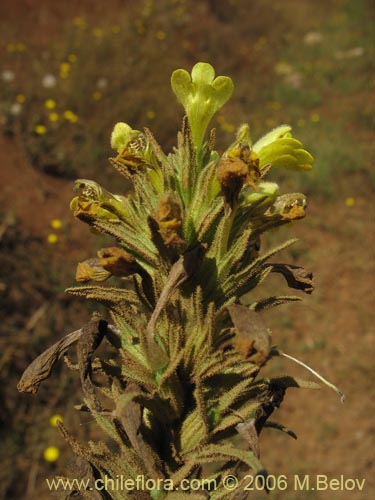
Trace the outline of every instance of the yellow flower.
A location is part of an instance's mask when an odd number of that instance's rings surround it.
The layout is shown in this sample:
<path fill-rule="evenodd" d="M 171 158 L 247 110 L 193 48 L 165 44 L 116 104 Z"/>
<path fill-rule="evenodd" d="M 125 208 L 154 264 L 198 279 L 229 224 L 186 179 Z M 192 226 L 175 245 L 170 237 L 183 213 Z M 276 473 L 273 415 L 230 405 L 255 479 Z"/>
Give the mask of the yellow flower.
<path fill-rule="evenodd" d="M 53 427 L 57 427 L 57 423 L 59 422 L 63 422 L 63 418 L 62 416 L 58 414 L 54 414 L 50 419 L 49 421 L 51 426 Z"/>
<path fill-rule="evenodd" d="M 92 95 L 93 100 L 98 101 L 102 98 L 102 93 L 99 91 L 95 91 Z"/>
<path fill-rule="evenodd" d="M 92 32 L 94 36 L 94 37 L 98 38 L 98 39 L 103 37 L 104 33 L 104 31 L 100 28 L 94 28 L 92 31 Z"/>
<path fill-rule="evenodd" d="M 146 112 L 146 116 L 148 119 L 152 119 L 155 118 L 156 114 L 154 111 L 150 110 Z"/>
<path fill-rule="evenodd" d="M 253 145 L 253 150 L 259 157 L 259 165 L 261 170 L 269 165 L 280 168 L 284 168 L 294 170 L 311 170 L 314 159 L 308 151 L 304 150 L 301 142 L 292 137 L 291 132 L 291 127 L 288 125 L 281 125 L 268 133 Z"/>
<path fill-rule="evenodd" d="M 64 78 L 68 78 L 71 66 L 70 63 L 66 62 L 64 62 L 60 64 L 60 77 L 66 79 Z"/>
<path fill-rule="evenodd" d="M 52 99 L 47 99 L 44 104 L 47 109 L 54 109 L 56 106 L 56 104 L 54 100 Z"/>
<path fill-rule="evenodd" d="M 86 23 L 84 19 L 80 17 L 75 17 L 72 22 L 75 26 L 83 28 L 86 26 Z"/>
<path fill-rule="evenodd" d="M 345 205 L 348 207 L 353 207 L 355 203 L 355 198 L 353 197 L 347 197 L 345 201 Z"/>
<path fill-rule="evenodd" d="M 70 70 L 70 64 L 68 62 L 64 62 L 60 64 L 60 71 L 67 72 Z"/>
<path fill-rule="evenodd" d="M 62 221 L 59 219 L 54 219 L 52 220 L 51 220 L 50 224 L 53 229 L 57 230 L 61 228 L 62 226 Z"/>
<path fill-rule="evenodd" d="M 57 243 L 58 239 L 58 236 L 54 233 L 50 233 L 47 237 L 47 239 L 48 243 L 52 245 L 53 244 Z"/>
<path fill-rule="evenodd" d="M 43 455 L 45 461 L 52 463 L 57 461 L 60 455 L 60 453 L 59 449 L 55 446 L 49 446 L 44 450 Z"/>
<path fill-rule="evenodd" d="M 165 39 L 166 37 L 166 33 L 164 31 L 160 30 L 156 33 L 156 38 L 161 41 Z"/>
<path fill-rule="evenodd" d="M 70 63 L 73 63 L 77 61 L 77 56 L 74 54 L 69 54 L 68 58 L 67 58 Z"/>
<path fill-rule="evenodd" d="M 57 122 L 59 120 L 59 116 L 58 113 L 54 112 L 53 112 L 49 114 L 49 120 L 52 122 Z"/>
<path fill-rule="evenodd" d="M 78 121 L 78 117 L 75 113 L 70 110 L 65 110 L 67 111 L 64 111 L 63 115 L 66 120 L 72 123 L 76 123 Z"/>
<path fill-rule="evenodd" d="M 35 125 L 34 132 L 39 135 L 44 135 L 47 131 L 47 127 L 41 124 Z"/>
<path fill-rule="evenodd" d="M 25 102 L 26 98 L 23 94 L 18 94 L 16 97 L 16 101 L 21 104 L 23 104 Z"/>

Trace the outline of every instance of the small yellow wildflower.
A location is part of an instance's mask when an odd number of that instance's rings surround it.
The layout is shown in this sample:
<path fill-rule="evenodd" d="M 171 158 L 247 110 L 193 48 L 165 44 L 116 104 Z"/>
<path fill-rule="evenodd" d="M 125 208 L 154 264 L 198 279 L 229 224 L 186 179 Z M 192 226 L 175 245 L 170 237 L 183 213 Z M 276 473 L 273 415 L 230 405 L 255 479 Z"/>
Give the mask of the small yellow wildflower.
<path fill-rule="evenodd" d="M 59 116 L 58 113 L 54 112 L 53 112 L 49 114 L 49 120 L 52 122 L 57 122 L 59 120 Z"/>
<path fill-rule="evenodd" d="M 44 450 L 43 455 L 45 461 L 52 463 L 57 461 L 60 455 L 60 453 L 59 449 L 55 446 L 49 446 Z"/>
<path fill-rule="evenodd" d="M 50 233 L 47 237 L 47 239 L 48 243 L 52 245 L 56 243 L 57 243 L 58 239 L 58 236 L 54 233 Z"/>
<path fill-rule="evenodd" d="M 62 416 L 58 414 L 53 414 L 55 415 L 52 415 L 49 421 L 51 426 L 53 427 L 57 427 L 57 423 L 59 422 L 63 422 L 63 418 Z"/>
<path fill-rule="evenodd" d="M 23 104 L 26 100 L 26 97 L 22 94 L 18 94 L 16 97 L 16 102 L 21 103 L 19 104 Z"/>
<path fill-rule="evenodd" d="M 35 125 L 34 132 L 39 135 L 44 135 L 47 131 L 47 127 L 41 124 Z"/>
<path fill-rule="evenodd" d="M 183 6 L 181 6 L 175 9 L 175 15 L 177 19 L 181 18 L 185 12 L 185 7 Z"/>
<path fill-rule="evenodd" d="M 320 115 L 317 113 L 313 113 L 310 118 L 312 123 L 318 123 L 320 120 Z"/>
<path fill-rule="evenodd" d="M 303 119 L 299 119 L 297 122 L 297 126 L 300 127 L 304 127 L 305 125 L 305 120 Z"/>
<path fill-rule="evenodd" d="M 77 61 L 77 56 L 74 54 L 69 54 L 67 59 L 69 59 L 67 60 L 71 63 L 73 63 Z"/>
<path fill-rule="evenodd" d="M 146 113 L 146 117 L 149 119 L 154 119 L 156 115 L 156 113 L 154 111 L 150 110 L 149 109 Z"/>
<path fill-rule="evenodd" d="M 99 39 L 103 37 L 104 33 L 103 29 L 99 28 L 94 28 L 92 31 L 92 32 L 94 36 L 95 37 Z"/>
<path fill-rule="evenodd" d="M 70 63 L 66 62 L 64 62 L 60 64 L 60 77 L 65 79 L 68 78 L 70 70 Z"/>
<path fill-rule="evenodd" d="M 86 26 L 86 23 L 84 19 L 80 17 L 75 17 L 72 22 L 75 26 L 83 28 Z"/>
<path fill-rule="evenodd" d="M 92 95 L 93 100 L 98 101 L 102 98 L 102 93 L 99 91 L 95 91 Z"/>
<path fill-rule="evenodd" d="M 164 31 L 160 30 L 156 33 L 156 38 L 161 41 L 165 39 L 166 37 L 166 33 Z"/>
<path fill-rule="evenodd" d="M 56 106 L 56 102 L 52 99 L 47 99 L 44 104 L 47 109 L 54 109 Z"/>
<path fill-rule="evenodd" d="M 347 197 L 345 200 L 345 205 L 348 207 L 353 207 L 355 204 L 355 198 L 353 197 Z"/>
<path fill-rule="evenodd" d="M 66 120 L 72 123 L 76 123 L 78 121 L 78 117 L 75 113 L 70 110 L 65 110 L 67 111 L 64 111 L 63 115 Z"/>
<path fill-rule="evenodd" d="M 50 226 L 54 229 L 56 230 L 61 229 L 62 225 L 62 221 L 59 219 L 52 219 L 50 223 Z"/>

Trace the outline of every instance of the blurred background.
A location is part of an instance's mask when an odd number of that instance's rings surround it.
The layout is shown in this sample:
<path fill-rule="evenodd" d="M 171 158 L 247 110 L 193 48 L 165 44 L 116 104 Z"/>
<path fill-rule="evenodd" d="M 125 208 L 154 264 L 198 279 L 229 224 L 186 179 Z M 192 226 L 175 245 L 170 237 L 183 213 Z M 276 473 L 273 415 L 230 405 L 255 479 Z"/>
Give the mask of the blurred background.
<path fill-rule="evenodd" d="M 325 474 L 330 478 L 344 477 L 366 479 L 365 491 L 273 492 L 268 499 L 365 499 L 375 495 L 374 464 L 374 209 L 373 198 L 374 174 L 374 2 L 363 0 L 180 0 L 102 1 L 2 0 L 0 7 L 0 292 L 1 310 L 0 365 L 0 439 L 1 445 L 0 498 L 33 500 L 53 498 L 44 480 L 66 472 L 73 455 L 50 420 L 58 413 L 76 437 L 84 441 L 97 437 L 95 425 L 72 408 L 80 402 L 79 379 L 60 362 L 52 377 L 41 386 L 36 396 L 18 394 L 16 385 L 25 367 L 41 352 L 68 332 L 81 328 L 93 309 L 90 305 L 64 294 L 64 289 L 74 283 L 76 263 L 94 255 L 104 242 L 72 217 L 69 206 L 74 178 L 92 178 L 114 193 L 125 193 L 128 187 L 108 163 L 110 130 L 117 121 L 125 121 L 135 129 L 150 128 L 166 151 L 172 149 L 183 114 L 168 84 L 173 69 L 190 69 L 197 61 L 211 62 L 218 74 L 231 76 L 235 85 L 234 96 L 215 119 L 218 150 L 225 151 L 239 125 L 249 123 L 254 140 L 281 123 L 293 125 L 293 132 L 317 158 L 312 173 L 271 173 L 283 192 L 300 191 L 308 195 L 308 218 L 275 235 L 275 239 L 297 236 L 301 241 L 278 259 L 300 264 L 314 272 L 316 291 L 302 302 L 271 311 L 265 316 L 276 344 L 311 366 L 340 387 L 347 397 L 344 405 L 326 387 L 319 391 L 291 390 L 273 418 L 297 432 L 297 442 L 271 428 L 261 436 L 261 458 L 272 474 Z M 268 369 L 268 375 L 292 374 L 310 378 L 303 368 L 275 359 Z M 285 293 L 281 279 L 274 277 L 259 290 L 261 297 L 270 292 Z M 45 458 L 45 450 L 54 445 L 61 455 L 52 462 Z M 252 499 L 264 499 L 266 494 L 254 492 Z"/>

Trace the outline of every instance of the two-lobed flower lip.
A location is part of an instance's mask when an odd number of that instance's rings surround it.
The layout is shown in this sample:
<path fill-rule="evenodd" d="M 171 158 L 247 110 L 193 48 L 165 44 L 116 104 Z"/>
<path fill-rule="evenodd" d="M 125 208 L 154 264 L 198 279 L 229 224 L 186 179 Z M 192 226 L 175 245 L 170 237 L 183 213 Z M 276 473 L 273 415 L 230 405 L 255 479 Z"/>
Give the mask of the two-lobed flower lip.
<path fill-rule="evenodd" d="M 184 108 L 190 124 L 194 145 L 197 150 L 202 146 L 205 132 L 209 123 L 214 115 L 228 100 L 232 94 L 233 90 L 233 83 L 230 77 L 224 76 L 219 76 L 215 78 L 215 69 L 208 63 L 199 62 L 192 67 L 191 76 L 185 69 L 178 69 L 172 73 L 171 82 L 172 89 L 178 100 Z"/>

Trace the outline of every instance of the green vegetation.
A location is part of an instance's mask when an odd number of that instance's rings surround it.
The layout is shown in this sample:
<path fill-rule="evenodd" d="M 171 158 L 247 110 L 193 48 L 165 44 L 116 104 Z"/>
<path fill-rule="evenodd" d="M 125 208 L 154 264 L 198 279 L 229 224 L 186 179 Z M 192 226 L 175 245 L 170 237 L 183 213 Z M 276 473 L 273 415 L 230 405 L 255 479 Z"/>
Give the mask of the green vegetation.
<path fill-rule="evenodd" d="M 295 243 L 294 238 L 264 253 L 259 239 L 265 232 L 305 217 L 306 199 L 301 193 L 281 194 L 278 184 L 265 181 L 275 169 L 301 171 L 311 169 L 313 158 L 291 134 L 291 127 L 285 125 L 275 128 L 253 145 L 247 123 L 238 129 L 234 142 L 220 155 L 215 146 L 215 132 L 206 130 L 213 116 L 229 98 L 234 88 L 230 77 L 216 76 L 213 67 L 206 63 L 197 63 L 190 74 L 184 70 L 173 71 L 171 85 L 186 113 L 176 146 L 170 154 L 165 154 L 149 130 L 139 131 L 120 121 L 112 132 L 111 143 L 117 154 L 110 162 L 134 187 L 127 196 L 110 193 L 94 181 L 79 179 L 75 184 L 78 195 L 72 200 L 71 208 L 75 216 L 96 230 L 115 238 L 117 245 L 100 249 L 97 255 L 77 264 L 76 280 L 82 285 L 68 288 L 67 293 L 107 305 L 105 318 L 95 312 L 89 323 L 68 335 L 41 354 L 26 370 L 18 385 L 19 391 L 35 393 L 42 381 L 49 377 L 57 360 L 64 356 L 69 368 L 79 371 L 84 401 L 75 408 L 92 415 L 104 433 L 103 440 L 80 444 L 61 421 L 56 424 L 78 457 L 92 489 L 94 478 L 115 480 L 120 477 L 135 481 L 141 476 L 153 486 L 129 492 L 118 488 L 106 490 L 107 497 L 119 500 L 130 498 L 168 500 L 190 498 L 236 499 L 239 491 L 228 492 L 225 481 L 228 475 L 245 484 L 241 467 L 263 477 L 268 475 L 259 457 L 258 436 L 265 426 L 275 427 L 294 437 L 293 433 L 280 424 L 268 421 L 289 387 L 317 387 L 312 383 L 289 376 L 266 378 L 259 376 L 263 367 L 275 357 L 282 356 L 300 363 L 342 396 L 338 390 L 319 375 L 272 344 L 270 332 L 262 322 L 259 313 L 272 307 L 300 300 L 298 296 L 274 295 L 245 305 L 242 301 L 272 273 L 282 274 L 290 288 L 309 293 L 313 290 L 311 274 L 299 266 L 268 262 L 277 252 Z M 193 479 L 202 481 L 202 492 L 196 493 L 193 485 L 183 492 L 176 492 Z M 91 284 L 109 280 L 113 275 L 122 278 L 117 287 Z M 110 347 L 104 356 L 93 357 L 104 338 Z M 48 448 L 45 453 L 46 460 L 53 461 L 58 458 L 58 448 Z M 77 343 L 77 364 L 70 360 L 70 350 Z"/>

